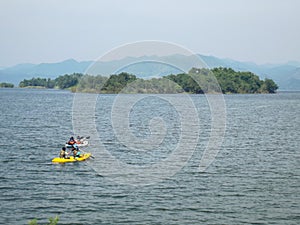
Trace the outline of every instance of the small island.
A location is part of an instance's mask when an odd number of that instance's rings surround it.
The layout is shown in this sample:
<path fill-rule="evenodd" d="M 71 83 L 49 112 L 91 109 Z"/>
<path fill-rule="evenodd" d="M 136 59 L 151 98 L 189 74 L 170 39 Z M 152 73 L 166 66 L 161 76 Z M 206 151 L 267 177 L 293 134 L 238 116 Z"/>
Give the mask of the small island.
<path fill-rule="evenodd" d="M 14 86 L 14 84 L 10 83 L 3 82 L 1 83 L 0 84 L 0 88 L 13 88 Z"/>
<path fill-rule="evenodd" d="M 260 80 L 259 77 L 251 72 L 245 72 L 235 71 L 230 68 L 218 67 L 220 68 L 207 69 L 203 69 L 192 68 L 188 73 L 172 74 L 158 78 L 145 79 L 139 78 L 135 75 L 124 72 L 118 74 L 114 74 L 108 77 L 100 75 L 94 76 L 86 74 L 77 73 L 62 75 L 53 80 L 49 78 L 33 78 L 29 80 L 24 79 L 24 80 L 20 82 L 19 87 L 38 87 L 47 88 L 68 89 L 74 92 L 114 94 L 122 92 L 123 93 L 144 93 L 163 94 L 186 93 L 194 94 L 215 93 L 222 91 L 225 94 L 245 94 L 268 93 L 276 93 L 278 87 L 276 83 L 270 79 Z"/>

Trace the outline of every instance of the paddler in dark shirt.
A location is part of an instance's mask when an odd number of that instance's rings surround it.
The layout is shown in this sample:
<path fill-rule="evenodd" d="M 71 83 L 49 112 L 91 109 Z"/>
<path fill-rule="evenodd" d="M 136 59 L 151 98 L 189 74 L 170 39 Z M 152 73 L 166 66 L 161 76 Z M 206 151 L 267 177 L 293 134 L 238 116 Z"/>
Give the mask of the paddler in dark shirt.
<path fill-rule="evenodd" d="M 74 138 L 75 137 L 70 137 L 69 142 L 68 140 L 67 144 L 72 145 L 74 145 L 76 142 Z"/>

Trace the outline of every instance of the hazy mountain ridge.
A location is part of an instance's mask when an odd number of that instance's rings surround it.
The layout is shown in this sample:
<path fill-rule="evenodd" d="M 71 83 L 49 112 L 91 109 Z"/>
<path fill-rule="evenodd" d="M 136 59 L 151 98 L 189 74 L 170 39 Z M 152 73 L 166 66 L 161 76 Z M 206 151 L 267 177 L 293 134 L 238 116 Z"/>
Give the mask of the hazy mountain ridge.
<path fill-rule="evenodd" d="M 191 56 L 175 55 L 162 57 L 154 56 L 145 56 L 137 58 L 125 58 L 120 60 L 97 62 L 97 68 L 95 73 L 103 75 L 109 75 L 111 71 L 121 72 L 124 71 L 137 75 L 139 77 L 158 77 L 171 74 L 182 73 L 180 69 L 173 66 L 167 66 L 163 62 L 166 60 L 174 65 L 178 65 L 182 66 L 181 68 L 187 67 L 191 59 Z M 242 62 L 230 59 L 223 59 L 211 56 L 198 55 L 209 68 L 220 67 L 229 67 L 237 71 L 250 71 L 260 76 L 261 79 L 270 78 L 274 80 L 279 86 L 279 90 L 300 90 L 300 62 L 292 61 L 282 64 L 266 64 L 260 65 L 250 62 Z M 85 73 L 90 65 L 94 63 L 93 61 L 86 61 L 78 62 L 72 58 L 58 63 L 24 64 L 19 64 L 15 66 L 0 69 L 0 82 L 9 82 L 17 85 L 24 79 L 31 79 L 32 77 L 55 78 L 60 75 L 75 73 Z M 93 74 L 93 70 L 89 70 L 89 73 Z M 153 63 L 153 61 L 157 62 L 159 63 Z"/>

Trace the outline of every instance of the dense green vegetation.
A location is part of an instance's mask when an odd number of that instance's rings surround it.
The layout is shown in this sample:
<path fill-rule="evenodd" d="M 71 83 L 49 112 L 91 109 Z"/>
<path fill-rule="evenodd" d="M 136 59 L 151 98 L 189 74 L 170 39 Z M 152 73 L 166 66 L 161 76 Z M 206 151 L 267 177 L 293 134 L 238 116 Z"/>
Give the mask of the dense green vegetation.
<path fill-rule="evenodd" d="M 274 81 L 270 79 L 265 79 L 265 81 L 260 80 L 258 76 L 250 72 L 237 72 L 230 68 L 216 68 L 212 69 L 213 74 L 215 75 L 222 89 L 223 93 L 275 93 L 278 88 L 278 87 Z"/>
<path fill-rule="evenodd" d="M 15 86 L 13 84 L 9 83 L 8 83 L 2 82 L 4 83 L 0 83 L 0 88 L 12 88 Z"/>
<path fill-rule="evenodd" d="M 102 90 L 103 92 L 108 93 L 119 93 L 122 89 L 126 87 L 126 85 L 138 79 L 135 77 L 137 76 L 126 73 L 123 72 L 118 75 L 111 75 L 108 80 L 104 83 Z"/>
<path fill-rule="evenodd" d="M 80 79 L 83 75 L 84 74 L 78 73 L 74 73 L 70 75 L 67 74 L 63 76 L 60 76 L 54 80 L 55 84 L 58 88 L 63 89 L 69 88 L 77 85 Z"/>
<path fill-rule="evenodd" d="M 223 68 L 208 69 L 202 69 L 192 68 L 189 72 L 175 75 L 172 74 L 161 78 L 144 79 L 138 78 L 134 75 L 126 73 L 115 74 L 108 77 L 99 75 L 95 76 L 79 74 L 76 73 L 69 75 L 60 76 L 54 80 L 38 78 L 33 78 L 30 80 L 24 80 L 20 83 L 19 87 L 38 86 L 49 88 L 58 88 L 62 89 L 71 88 L 72 91 L 77 92 L 108 93 L 183 93 L 183 92 L 199 94 L 206 93 L 216 93 L 221 91 L 224 93 L 275 93 L 278 88 L 274 81 L 270 79 L 260 80 L 258 76 L 250 72 L 237 72 L 230 68 Z"/>
<path fill-rule="evenodd" d="M 48 79 L 44 78 L 33 78 L 29 80 L 27 80 L 25 79 L 19 83 L 19 87 L 41 87 L 50 88 L 54 88 L 55 84 L 54 85 L 54 81 L 49 78 Z"/>
<path fill-rule="evenodd" d="M 72 87 L 77 85 L 79 80 L 83 75 L 79 73 L 74 73 L 70 75 L 67 74 L 62 76 L 60 76 L 53 80 L 49 78 L 48 79 L 44 78 L 36 78 L 28 79 L 30 80 L 25 79 L 19 83 L 19 87 L 38 87 L 51 88 L 55 88 L 64 89 Z"/>

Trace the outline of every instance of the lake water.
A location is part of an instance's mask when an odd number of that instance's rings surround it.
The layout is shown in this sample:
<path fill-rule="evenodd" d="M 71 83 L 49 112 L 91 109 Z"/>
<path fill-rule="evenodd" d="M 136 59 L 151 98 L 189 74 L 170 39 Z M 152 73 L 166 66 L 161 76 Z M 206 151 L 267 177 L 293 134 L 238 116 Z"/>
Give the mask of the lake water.
<path fill-rule="evenodd" d="M 0 119 L 1 148 L 0 195 L 0 224 L 26 224 L 31 219 L 36 218 L 42 223 L 46 223 L 49 217 L 60 216 L 59 224 L 249 224 L 300 224 L 300 141 L 300 93 L 282 93 L 271 95 L 224 95 L 226 107 L 226 130 L 223 142 L 219 152 L 212 164 L 203 172 L 199 172 L 199 163 L 207 145 L 211 130 L 209 105 L 204 95 L 190 95 L 197 109 L 200 128 L 196 136 L 191 123 L 190 142 L 198 137 L 198 142 L 191 157 L 186 161 L 183 167 L 174 174 L 150 185 L 132 185 L 114 180 L 111 175 L 103 174 L 96 168 L 99 163 L 99 155 L 95 154 L 95 158 L 85 162 L 65 164 L 52 164 L 51 159 L 57 156 L 61 147 L 73 133 L 72 118 L 72 107 L 74 94 L 66 91 L 22 89 L 0 89 L 1 112 Z M 152 141 L 137 149 L 131 149 L 121 142 L 111 121 L 112 109 L 116 95 L 100 95 L 97 100 L 95 118 L 95 122 L 102 146 L 119 161 L 138 169 L 160 162 L 167 158 L 181 140 L 180 114 L 160 95 L 147 96 L 132 107 L 129 118 L 130 132 L 139 140 L 143 140 L 153 133 L 157 135 L 157 141 L 163 135 L 157 146 L 151 146 Z M 153 132 L 148 128 L 152 118 L 161 118 L 165 125 Z M 97 144 L 83 149 L 97 154 Z M 184 95 L 174 95 L 169 97 L 179 101 Z M 133 95 L 127 95 L 128 102 Z M 161 120 L 152 120 L 155 124 Z M 86 133 L 79 135 L 91 135 Z"/>

